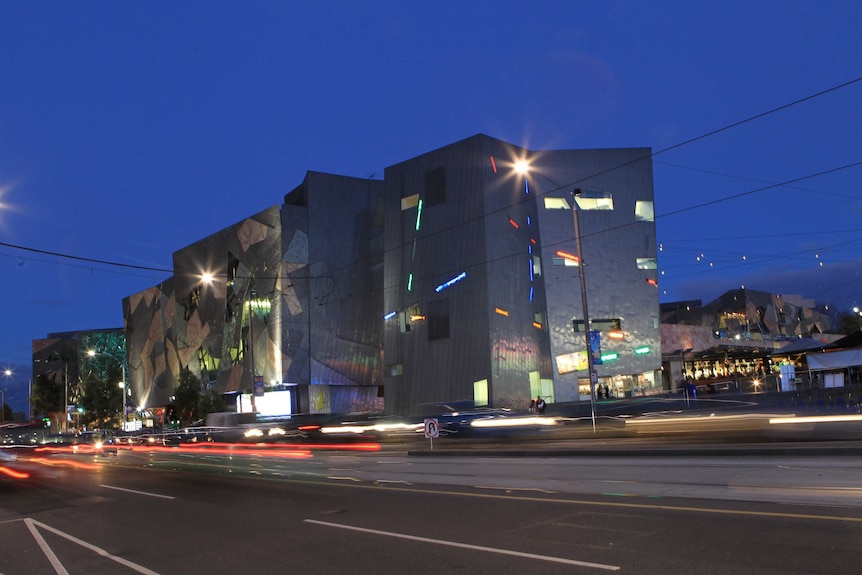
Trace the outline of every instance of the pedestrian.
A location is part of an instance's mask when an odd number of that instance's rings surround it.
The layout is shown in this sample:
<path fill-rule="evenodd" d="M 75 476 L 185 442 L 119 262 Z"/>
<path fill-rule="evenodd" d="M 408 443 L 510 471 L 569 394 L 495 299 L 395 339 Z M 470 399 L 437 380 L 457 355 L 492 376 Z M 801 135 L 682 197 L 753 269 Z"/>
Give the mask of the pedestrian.
<path fill-rule="evenodd" d="M 544 400 L 540 395 L 536 400 L 536 408 L 537 412 L 539 415 L 543 415 L 545 410 L 546 404 Z"/>
<path fill-rule="evenodd" d="M 531 399 L 530 405 L 529 408 L 531 414 L 535 414 L 537 410 L 537 403 L 536 399 Z"/>

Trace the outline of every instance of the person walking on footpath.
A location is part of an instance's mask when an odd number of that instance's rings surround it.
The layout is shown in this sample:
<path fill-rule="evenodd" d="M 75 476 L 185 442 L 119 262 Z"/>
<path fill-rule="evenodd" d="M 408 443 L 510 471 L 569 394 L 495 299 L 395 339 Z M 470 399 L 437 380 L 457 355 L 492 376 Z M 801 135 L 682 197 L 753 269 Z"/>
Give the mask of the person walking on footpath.
<path fill-rule="evenodd" d="M 537 412 L 539 415 L 543 415 L 545 410 L 546 404 L 544 400 L 541 396 L 538 396 L 536 400 L 536 408 Z"/>
<path fill-rule="evenodd" d="M 536 399 L 531 399 L 530 405 L 529 406 L 529 410 L 531 414 L 535 414 L 537 410 L 537 403 Z"/>

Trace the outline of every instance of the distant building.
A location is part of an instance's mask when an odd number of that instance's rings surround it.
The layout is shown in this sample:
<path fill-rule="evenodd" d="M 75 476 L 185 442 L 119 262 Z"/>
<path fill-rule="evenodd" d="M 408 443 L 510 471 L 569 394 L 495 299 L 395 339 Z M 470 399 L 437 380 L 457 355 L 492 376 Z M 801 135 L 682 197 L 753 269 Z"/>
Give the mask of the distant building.
<path fill-rule="evenodd" d="M 104 381 L 110 373 L 123 373 L 126 368 L 126 344 L 124 330 L 120 328 L 90 330 L 50 333 L 46 338 L 32 340 L 32 370 L 34 382 L 43 377 L 54 383 L 62 385 L 67 395 L 67 405 L 75 406 L 80 404 L 82 385 L 89 377 Z"/>
<path fill-rule="evenodd" d="M 781 295 L 749 289 L 736 289 L 726 292 L 705 306 L 699 301 L 674 302 L 661 304 L 663 358 L 666 389 L 677 389 L 682 377 L 708 379 L 755 375 L 759 370 L 770 372 L 770 356 L 786 347 L 791 348 L 804 344 L 800 339 L 811 339 L 816 347 L 818 341 L 826 345 L 841 337 L 831 333 L 831 316 L 811 298 L 795 295 Z"/>

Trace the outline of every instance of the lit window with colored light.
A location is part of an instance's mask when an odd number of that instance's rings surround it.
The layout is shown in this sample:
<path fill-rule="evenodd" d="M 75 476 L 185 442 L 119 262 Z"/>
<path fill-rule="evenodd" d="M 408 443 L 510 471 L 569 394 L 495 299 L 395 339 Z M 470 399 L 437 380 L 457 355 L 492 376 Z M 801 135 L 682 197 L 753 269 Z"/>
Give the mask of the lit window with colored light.
<path fill-rule="evenodd" d="M 611 361 L 616 360 L 619 358 L 619 354 L 614 352 L 610 353 L 607 353 L 600 356 L 601 361 Z"/>
<path fill-rule="evenodd" d="M 557 251 L 556 255 L 564 260 L 565 260 L 565 265 L 569 266 L 571 265 L 578 266 L 580 261 L 578 256 L 562 251 Z"/>
<path fill-rule="evenodd" d="M 451 279 L 444 283 L 439 285 L 435 288 L 435 292 L 439 293 L 444 289 L 448 288 L 466 278 L 467 275 L 466 272 L 461 272 L 460 274 Z"/>
<path fill-rule="evenodd" d="M 413 274 L 411 272 L 408 277 L 408 282 L 407 286 L 408 292 L 412 291 L 413 278 Z"/>
<path fill-rule="evenodd" d="M 490 156 L 490 159 L 492 167 L 494 173 L 497 173 L 497 168 L 495 160 L 496 159 L 492 156 Z"/>
<path fill-rule="evenodd" d="M 507 317 L 509 317 L 509 312 L 500 308 L 495 308 L 495 313 Z"/>
<path fill-rule="evenodd" d="M 625 336 L 623 331 L 617 330 L 611 330 L 609 331 L 608 331 L 607 335 L 609 339 L 620 340 L 624 340 Z"/>
<path fill-rule="evenodd" d="M 419 231 L 420 227 L 422 210 L 423 205 L 423 201 L 420 199 L 418 200 L 417 209 L 417 214 L 415 228 L 416 231 Z"/>
<path fill-rule="evenodd" d="M 634 349 L 634 354 L 637 355 L 644 355 L 649 354 L 651 350 L 649 346 L 641 346 Z"/>
<path fill-rule="evenodd" d="M 392 311 L 390 312 L 384 316 L 384 320 L 388 320 L 393 318 L 397 315 L 397 311 Z"/>
<path fill-rule="evenodd" d="M 519 224 L 510 217 L 508 219 L 509 222 L 514 228 L 519 229 Z"/>
<path fill-rule="evenodd" d="M 655 258 L 636 258 L 636 264 L 638 269 L 646 270 L 647 269 L 657 269 L 657 262 Z"/>

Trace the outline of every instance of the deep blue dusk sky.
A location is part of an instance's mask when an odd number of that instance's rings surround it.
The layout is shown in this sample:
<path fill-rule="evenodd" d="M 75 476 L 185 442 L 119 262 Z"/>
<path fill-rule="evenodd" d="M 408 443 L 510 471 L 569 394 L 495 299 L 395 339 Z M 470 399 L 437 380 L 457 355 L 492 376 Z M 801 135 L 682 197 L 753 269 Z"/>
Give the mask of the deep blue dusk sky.
<path fill-rule="evenodd" d="M 11 245 L 119 263 L 170 269 L 173 252 L 280 201 L 310 170 L 381 179 L 384 167 L 480 132 L 531 148 L 651 147 L 660 150 L 849 82 L 845 87 L 654 157 L 661 300 L 710 299 L 740 286 L 779 293 L 797 293 L 846 309 L 861 303 L 862 165 L 756 192 L 761 188 L 862 162 L 862 4 L 856 1 L 602 2 L 554 1 L 300 2 L 206 1 L 0 1 L 0 221 L 1 365 L 17 368 L 6 399 L 17 410 L 24 410 L 31 341 L 55 332 L 123 326 L 121 299 L 167 278 L 169 273 L 138 271 L 26 252 Z"/>

